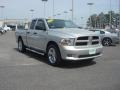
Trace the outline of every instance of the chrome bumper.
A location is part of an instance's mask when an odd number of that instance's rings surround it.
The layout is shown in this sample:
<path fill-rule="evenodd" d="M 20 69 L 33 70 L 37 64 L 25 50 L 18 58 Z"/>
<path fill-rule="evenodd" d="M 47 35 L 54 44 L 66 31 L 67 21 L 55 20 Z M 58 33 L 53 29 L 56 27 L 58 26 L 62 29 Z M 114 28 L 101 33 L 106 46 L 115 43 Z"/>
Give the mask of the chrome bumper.
<path fill-rule="evenodd" d="M 69 60 L 79 60 L 90 59 L 100 57 L 102 54 L 103 49 L 102 51 L 102 45 L 98 45 L 100 46 L 93 46 L 95 47 L 92 46 L 88 47 L 90 46 L 86 47 L 80 47 L 68 46 L 60 47 L 60 50 L 62 59 Z M 96 50 L 92 53 L 90 53 L 91 50 Z"/>

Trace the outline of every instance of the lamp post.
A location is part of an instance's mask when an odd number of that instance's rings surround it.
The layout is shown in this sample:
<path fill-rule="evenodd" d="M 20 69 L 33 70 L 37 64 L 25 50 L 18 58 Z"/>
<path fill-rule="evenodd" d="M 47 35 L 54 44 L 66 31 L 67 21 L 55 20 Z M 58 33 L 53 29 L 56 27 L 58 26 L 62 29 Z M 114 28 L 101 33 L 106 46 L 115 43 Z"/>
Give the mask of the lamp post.
<path fill-rule="evenodd" d="M 54 17 L 54 0 L 53 1 L 53 19 Z"/>
<path fill-rule="evenodd" d="M 30 10 L 31 14 L 31 18 L 33 18 L 33 12 L 36 10 L 32 9 Z"/>
<path fill-rule="evenodd" d="M 56 16 L 57 15 L 53 15 L 54 19 Z"/>
<path fill-rule="evenodd" d="M 66 20 L 67 18 L 67 13 L 69 12 L 65 11 L 64 10 L 65 18 Z"/>
<path fill-rule="evenodd" d="M 74 1 L 72 0 L 72 10 L 71 8 L 72 16 L 72 20 L 73 22 L 74 14 Z"/>
<path fill-rule="evenodd" d="M 120 29 L 120 0 L 119 1 L 119 26 L 118 24 L 119 27 L 119 31 Z"/>
<path fill-rule="evenodd" d="M 45 5 L 48 0 L 42 0 L 44 3 L 44 19 L 46 16 L 46 9 Z"/>
<path fill-rule="evenodd" d="M 94 27 L 96 30 L 97 26 L 97 17 L 95 17 L 95 25 Z"/>
<path fill-rule="evenodd" d="M 119 15 L 120 13 L 120 0 L 119 1 Z"/>
<path fill-rule="evenodd" d="M 113 24 L 116 29 L 117 26 L 116 21 L 118 20 L 115 18 L 113 18 Z"/>
<path fill-rule="evenodd" d="M 56 15 L 60 16 L 62 14 L 59 13 Z M 59 18 L 60 18 L 60 17 L 59 16 Z"/>
<path fill-rule="evenodd" d="M 0 6 L 1 10 L 1 19 L 5 19 L 3 17 L 3 8 L 4 10 L 5 6 Z"/>
<path fill-rule="evenodd" d="M 68 10 L 70 11 L 70 17 L 73 22 L 72 13 L 72 9 Z"/>
<path fill-rule="evenodd" d="M 85 17 L 81 17 L 81 27 L 83 27 L 83 18 Z"/>
<path fill-rule="evenodd" d="M 90 28 L 92 26 L 92 22 L 91 13 L 91 6 L 95 4 L 93 3 L 87 3 L 88 7 L 89 5 L 89 10 L 90 22 Z"/>
<path fill-rule="evenodd" d="M 112 27 L 112 13 L 111 4 L 111 0 L 110 1 L 110 14 L 109 12 L 110 16 L 109 20 L 110 30 Z"/>

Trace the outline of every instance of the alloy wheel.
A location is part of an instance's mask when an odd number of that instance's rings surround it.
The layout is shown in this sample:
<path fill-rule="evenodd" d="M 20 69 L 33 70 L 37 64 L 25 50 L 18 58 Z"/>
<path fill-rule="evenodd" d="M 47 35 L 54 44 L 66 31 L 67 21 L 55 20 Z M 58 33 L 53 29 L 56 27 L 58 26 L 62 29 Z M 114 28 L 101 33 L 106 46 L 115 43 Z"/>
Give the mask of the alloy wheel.
<path fill-rule="evenodd" d="M 48 58 L 51 64 L 52 62 L 52 64 L 56 63 L 56 52 L 54 48 L 49 48 L 48 53 Z"/>

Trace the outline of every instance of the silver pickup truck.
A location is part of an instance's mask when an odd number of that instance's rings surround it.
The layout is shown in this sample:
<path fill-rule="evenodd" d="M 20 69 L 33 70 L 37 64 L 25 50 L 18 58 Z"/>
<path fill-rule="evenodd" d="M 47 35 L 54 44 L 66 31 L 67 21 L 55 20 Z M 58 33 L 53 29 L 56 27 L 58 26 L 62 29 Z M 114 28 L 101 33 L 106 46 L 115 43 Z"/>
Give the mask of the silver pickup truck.
<path fill-rule="evenodd" d="M 25 30 L 24 29 L 20 29 L 16 30 L 16 39 L 18 43 L 18 49 L 20 52 L 24 52 L 26 49 L 43 55 L 46 55 L 50 64 L 53 65 L 58 65 L 63 60 L 85 60 L 92 61 L 93 59 L 98 57 L 102 55 L 102 47 L 100 37 L 95 33 L 91 31 L 88 31 L 83 29 L 79 29 L 74 23 L 69 20 L 53 19 L 44 19 L 36 18 L 38 19 L 33 19 L 30 25 L 29 29 Z"/>

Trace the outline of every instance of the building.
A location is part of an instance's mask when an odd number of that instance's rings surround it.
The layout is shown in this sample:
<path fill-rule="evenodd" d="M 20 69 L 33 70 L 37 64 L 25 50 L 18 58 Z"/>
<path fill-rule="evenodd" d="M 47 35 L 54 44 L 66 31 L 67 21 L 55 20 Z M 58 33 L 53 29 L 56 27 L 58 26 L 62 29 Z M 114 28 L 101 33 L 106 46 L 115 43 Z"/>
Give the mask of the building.
<path fill-rule="evenodd" d="M 4 27 L 6 25 L 22 25 L 29 22 L 29 20 L 27 19 L 3 19 L 5 20 L 0 20 L 0 27 Z"/>

